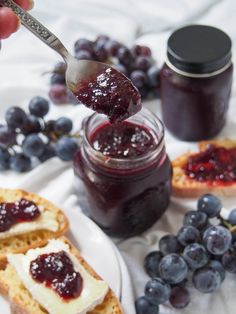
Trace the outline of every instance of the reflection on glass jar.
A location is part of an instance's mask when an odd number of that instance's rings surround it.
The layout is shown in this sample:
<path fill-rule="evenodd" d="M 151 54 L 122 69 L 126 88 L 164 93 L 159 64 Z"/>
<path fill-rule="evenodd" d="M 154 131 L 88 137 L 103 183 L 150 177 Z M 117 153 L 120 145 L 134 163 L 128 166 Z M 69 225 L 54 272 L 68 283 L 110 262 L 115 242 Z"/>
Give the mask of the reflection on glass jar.
<path fill-rule="evenodd" d="M 144 108 L 142 111 L 121 124 L 111 125 L 104 116 L 96 114 L 92 115 L 86 122 L 84 126 L 84 136 L 79 150 L 75 157 L 74 163 L 74 167 L 76 178 L 79 179 L 78 186 L 80 186 L 82 181 L 84 187 L 83 191 L 86 195 L 89 205 L 86 212 L 104 231 L 110 235 L 120 237 L 127 237 L 136 235 L 144 231 L 150 227 L 160 218 L 167 208 L 170 200 L 171 180 L 171 164 L 165 150 L 163 125 L 157 117 Z"/>

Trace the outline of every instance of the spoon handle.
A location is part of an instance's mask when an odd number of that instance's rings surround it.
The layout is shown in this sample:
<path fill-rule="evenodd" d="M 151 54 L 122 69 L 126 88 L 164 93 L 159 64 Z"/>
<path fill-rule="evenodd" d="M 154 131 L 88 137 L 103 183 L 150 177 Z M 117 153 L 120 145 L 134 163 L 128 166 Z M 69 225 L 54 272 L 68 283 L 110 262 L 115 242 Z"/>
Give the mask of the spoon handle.
<path fill-rule="evenodd" d="M 67 50 L 58 38 L 50 31 L 36 19 L 27 12 L 24 10 L 13 1 L 11 0 L 0 0 L 0 5 L 11 8 L 16 15 L 20 18 L 22 24 L 37 37 L 42 41 L 61 55 L 65 61 L 68 57 L 69 53 Z"/>

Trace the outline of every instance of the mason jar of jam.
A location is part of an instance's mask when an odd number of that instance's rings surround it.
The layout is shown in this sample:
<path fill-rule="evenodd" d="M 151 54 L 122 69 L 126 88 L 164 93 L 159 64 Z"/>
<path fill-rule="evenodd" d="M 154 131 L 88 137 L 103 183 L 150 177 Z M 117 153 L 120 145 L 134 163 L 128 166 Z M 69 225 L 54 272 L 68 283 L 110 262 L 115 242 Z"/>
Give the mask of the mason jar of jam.
<path fill-rule="evenodd" d="M 233 66 L 231 59 L 231 41 L 227 34 L 217 28 L 201 25 L 190 25 L 177 30 L 169 37 L 167 48 L 167 56 L 166 61 L 161 71 L 161 94 L 163 121 L 170 132 L 175 136 L 180 139 L 188 141 L 198 141 L 212 138 L 220 132 L 225 123 L 228 109 L 232 83 Z"/>
<path fill-rule="evenodd" d="M 171 182 L 171 164 L 165 149 L 163 124 L 156 116 L 146 109 L 142 109 L 142 111 L 123 122 L 118 124 L 110 124 L 108 120 L 104 115 L 94 114 L 84 122 L 84 134 L 80 148 L 75 156 L 74 163 L 74 167 L 75 175 L 78 180 L 77 184 L 81 195 L 85 195 L 88 202 L 88 206 L 86 206 L 86 212 L 108 235 L 119 237 L 127 237 L 134 236 L 141 233 L 150 227 L 160 218 L 167 208 L 170 200 Z"/>

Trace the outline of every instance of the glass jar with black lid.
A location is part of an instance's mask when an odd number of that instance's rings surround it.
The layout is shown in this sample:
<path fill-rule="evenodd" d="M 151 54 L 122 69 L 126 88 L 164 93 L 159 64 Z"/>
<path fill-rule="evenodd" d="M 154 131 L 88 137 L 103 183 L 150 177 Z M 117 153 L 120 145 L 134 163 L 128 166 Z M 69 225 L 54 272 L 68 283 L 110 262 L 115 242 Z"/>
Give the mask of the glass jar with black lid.
<path fill-rule="evenodd" d="M 166 126 L 173 135 L 183 140 L 190 141 L 197 141 L 211 138 L 218 134 L 225 125 L 231 91 L 233 68 L 231 57 L 231 41 L 228 35 L 222 31 L 214 27 L 202 25 L 191 25 L 176 30 L 170 37 L 168 41 L 167 54 L 167 59 L 161 71 L 161 93 L 163 120 Z"/>

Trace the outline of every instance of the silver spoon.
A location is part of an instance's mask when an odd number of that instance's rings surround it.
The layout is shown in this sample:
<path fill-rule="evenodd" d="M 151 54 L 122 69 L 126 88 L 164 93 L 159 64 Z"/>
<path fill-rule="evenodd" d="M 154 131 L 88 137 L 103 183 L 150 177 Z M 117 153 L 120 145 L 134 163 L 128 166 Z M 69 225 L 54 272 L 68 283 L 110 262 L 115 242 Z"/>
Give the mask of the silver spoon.
<path fill-rule="evenodd" d="M 11 0 L 0 0 L 1 5 L 11 8 L 15 14 L 19 17 L 23 25 L 42 41 L 61 55 L 67 65 L 66 76 L 66 82 L 68 87 L 77 98 L 80 101 L 88 107 L 98 112 L 106 114 L 112 122 L 119 122 L 138 112 L 141 108 L 141 97 L 137 89 L 132 84 L 130 80 L 120 72 L 116 70 L 109 65 L 99 62 L 88 60 L 79 60 L 73 57 L 64 46 L 58 38 L 38 21 L 14 2 Z"/>

